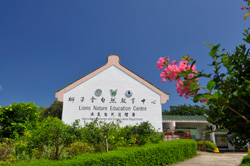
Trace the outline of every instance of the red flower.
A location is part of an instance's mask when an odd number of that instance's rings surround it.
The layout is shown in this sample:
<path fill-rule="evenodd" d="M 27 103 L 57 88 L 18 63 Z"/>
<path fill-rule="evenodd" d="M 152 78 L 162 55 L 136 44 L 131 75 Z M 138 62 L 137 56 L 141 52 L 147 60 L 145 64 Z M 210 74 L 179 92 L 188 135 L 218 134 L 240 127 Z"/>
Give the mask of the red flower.
<path fill-rule="evenodd" d="M 249 8 L 243 7 L 241 7 L 242 10 L 247 9 Z"/>

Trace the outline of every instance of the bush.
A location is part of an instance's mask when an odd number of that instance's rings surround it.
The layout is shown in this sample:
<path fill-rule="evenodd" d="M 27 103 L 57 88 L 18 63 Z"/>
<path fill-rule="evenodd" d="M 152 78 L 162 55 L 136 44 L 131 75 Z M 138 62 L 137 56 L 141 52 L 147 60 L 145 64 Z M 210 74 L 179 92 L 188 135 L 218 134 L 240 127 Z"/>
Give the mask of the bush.
<path fill-rule="evenodd" d="M 241 166 L 250 166 L 250 151 L 249 154 L 246 156 L 244 156 L 242 161 Z"/>
<path fill-rule="evenodd" d="M 71 144 L 70 145 L 66 150 L 66 151 L 70 156 L 74 156 L 86 153 L 90 153 L 90 152 L 94 151 L 94 148 L 87 144 L 88 143 L 82 142 L 75 142 Z"/>
<path fill-rule="evenodd" d="M 87 154 L 76 156 L 71 159 L 62 161 L 53 161 L 39 160 L 30 162 L 29 165 L 40 166 L 48 165 L 53 166 L 65 166 L 72 165 L 76 166 L 85 165 L 91 166 L 92 165 L 98 166 L 118 165 L 122 166 L 129 165 L 137 166 L 146 165 L 151 165 L 155 166 L 158 165 L 160 166 L 168 164 L 172 164 L 195 156 L 196 154 L 197 145 L 196 141 L 192 140 L 175 140 L 171 141 L 168 141 L 157 144 L 149 144 L 144 146 L 136 147 L 129 147 L 123 148 L 106 153 L 101 153 Z M 23 166 L 28 164 L 23 162 L 21 163 L 16 163 L 13 165 L 19 166 Z"/>
<path fill-rule="evenodd" d="M 110 150 L 113 150 L 121 147 L 128 146 L 144 145 L 147 143 L 158 143 L 162 141 L 163 141 L 163 134 L 159 134 L 153 127 L 149 122 L 143 122 L 138 125 L 134 126 L 130 126 L 120 127 L 120 123 L 118 120 L 116 123 L 112 122 L 108 123 L 102 121 L 98 121 L 98 119 L 95 119 L 95 120 L 89 123 L 85 123 L 85 127 L 83 128 L 82 129 L 83 140 L 88 142 L 89 143 L 94 146 L 96 152 L 102 152 Z"/>
<path fill-rule="evenodd" d="M 32 152 L 32 155 L 36 155 L 33 157 L 40 157 L 54 159 L 59 159 L 65 150 L 65 148 L 75 141 L 76 141 L 81 138 L 81 134 L 79 132 L 77 127 L 78 123 L 76 122 L 71 126 L 64 123 L 59 119 L 58 118 L 48 117 L 47 119 L 39 123 L 35 130 L 32 130 L 25 133 L 25 140 L 27 141 L 28 145 L 29 152 L 33 151 Z"/>
<path fill-rule="evenodd" d="M 17 138 L 21 135 L 27 130 L 31 130 L 35 125 L 37 122 L 39 118 L 39 110 L 37 106 L 33 103 L 13 103 L 13 105 L 8 106 L 4 107 L 0 106 L 0 127 L 1 125 L 0 132 L 0 139 L 5 138 Z"/>
<path fill-rule="evenodd" d="M 103 121 L 98 121 L 98 119 L 96 119 L 89 123 L 85 123 L 85 127 L 83 129 L 82 127 L 83 140 L 89 143 L 94 146 L 95 152 L 103 152 L 108 150 L 112 150 L 116 148 L 115 144 L 114 146 L 115 141 L 114 138 L 117 138 L 119 134 L 120 127 L 119 124 L 121 122 L 117 121 L 117 123 L 112 122 L 108 123 L 107 123 Z"/>
<path fill-rule="evenodd" d="M 205 143 L 204 145 L 204 141 L 198 141 L 198 146 L 202 149 L 200 150 L 205 150 L 206 148 L 206 151 L 214 151 L 216 148 L 216 144 L 212 143 L 214 142 L 209 141 L 205 141 Z"/>
<path fill-rule="evenodd" d="M 6 140 L 3 140 L 7 142 L 4 142 L 0 143 L 0 165 L 2 165 L 9 164 L 14 162 L 14 156 L 12 154 L 13 147 L 12 146 L 10 142 L 10 140 L 9 142 L 7 138 Z"/>

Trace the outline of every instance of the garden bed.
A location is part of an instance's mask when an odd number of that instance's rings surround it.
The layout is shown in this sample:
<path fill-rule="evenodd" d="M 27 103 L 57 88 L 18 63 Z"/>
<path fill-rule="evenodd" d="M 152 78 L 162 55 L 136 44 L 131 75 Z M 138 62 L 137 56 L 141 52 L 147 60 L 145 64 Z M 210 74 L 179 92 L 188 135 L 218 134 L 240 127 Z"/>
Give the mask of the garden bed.
<path fill-rule="evenodd" d="M 47 165 L 54 166 L 60 166 L 73 165 L 75 166 L 86 165 L 90 166 L 91 165 L 101 166 L 110 165 L 157 165 L 161 166 L 163 165 L 176 163 L 195 156 L 197 147 L 196 141 L 192 140 L 172 140 L 174 141 L 169 141 L 156 144 L 148 144 L 143 146 L 133 147 L 128 147 L 115 150 L 111 151 L 107 153 L 93 153 L 75 156 L 70 159 L 66 160 L 57 161 L 53 160 L 35 160 L 28 162 L 30 163 L 24 162 L 19 162 L 10 165 L 14 166 L 23 166 L 30 165 L 43 166 Z"/>

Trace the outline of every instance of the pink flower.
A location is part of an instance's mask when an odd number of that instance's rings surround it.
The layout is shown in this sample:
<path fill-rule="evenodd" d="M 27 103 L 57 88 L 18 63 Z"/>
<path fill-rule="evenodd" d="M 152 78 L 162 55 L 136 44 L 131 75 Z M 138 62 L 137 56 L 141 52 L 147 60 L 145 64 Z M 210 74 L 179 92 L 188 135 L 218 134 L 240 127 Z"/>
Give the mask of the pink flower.
<path fill-rule="evenodd" d="M 155 67 L 157 68 L 161 70 L 162 70 L 165 65 L 165 59 L 163 57 L 159 58 L 159 60 L 157 62 L 158 65 Z"/>
<path fill-rule="evenodd" d="M 195 64 L 194 64 L 191 69 L 191 65 L 188 65 L 188 61 L 180 61 L 179 66 L 177 64 L 177 60 L 173 61 L 172 61 L 171 65 L 167 62 L 169 62 L 169 58 L 168 57 L 164 58 L 161 57 L 157 62 L 158 65 L 156 67 L 161 70 L 163 70 L 160 75 L 161 79 L 162 77 L 162 82 L 166 82 L 167 78 L 171 83 L 173 80 L 177 82 L 175 85 L 177 88 L 177 92 L 182 98 L 183 94 L 185 98 L 188 99 L 190 95 L 191 96 L 195 96 L 194 92 L 190 90 L 190 85 L 198 81 L 198 78 L 192 81 L 189 81 L 189 82 L 188 86 L 184 87 L 184 82 L 187 80 L 181 80 L 181 78 L 179 78 L 177 79 L 179 73 L 183 72 L 184 71 L 190 71 L 195 72 L 186 76 L 188 79 L 192 79 L 195 75 L 195 73 L 197 73 Z M 166 67 L 163 71 L 164 66 L 166 66 Z"/>
<path fill-rule="evenodd" d="M 176 65 L 177 64 L 177 60 L 173 61 L 172 61 L 171 65 Z"/>

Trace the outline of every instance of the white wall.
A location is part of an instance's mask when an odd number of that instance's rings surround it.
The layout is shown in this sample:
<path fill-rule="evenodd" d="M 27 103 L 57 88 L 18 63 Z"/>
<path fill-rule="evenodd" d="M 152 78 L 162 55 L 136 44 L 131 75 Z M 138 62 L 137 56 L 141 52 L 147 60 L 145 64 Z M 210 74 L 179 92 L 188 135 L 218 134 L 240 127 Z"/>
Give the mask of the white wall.
<path fill-rule="evenodd" d="M 122 120 L 122 126 L 129 125 L 134 125 L 141 122 L 145 121 L 149 121 L 156 129 L 160 129 L 162 131 L 161 99 L 159 94 L 147 87 L 130 76 L 115 66 L 111 66 L 97 75 L 79 85 L 65 93 L 63 101 L 64 102 L 63 109 L 62 120 L 67 123 L 70 124 L 79 118 L 82 125 L 84 120 L 88 122 L 97 117 L 108 122 L 118 119 Z M 126 97 L 124 93 L 128 90 L 132 90 L 133 94 L 130 98 Z M 110 94 L 110 89 L 117 90 L 117 94 L 114 98 Z M 102 89 L 102 95 L 98 97 L 95 94 L 96 89 Z M 115 99 L 115 103 L 111 103 L 111 98 Z M 123 110 L 114 110 L 114 106 L 119 109 L 125 109 Z M 93 96 L 95 98 L 94 102 L 90 101 Z M 122 98 L 127 103 L 122 103 Z M 101 101 L 101 99 L 105 99 L 105 101 Z M 145 99 L 144 103 L 141 101 Z M 84 97 L 83 101 L 80 100 Z M 134 104 L 132 100 L 132 99 L 134 99 Z M 118 116 L 120 112 L 121 116 Z"/>

